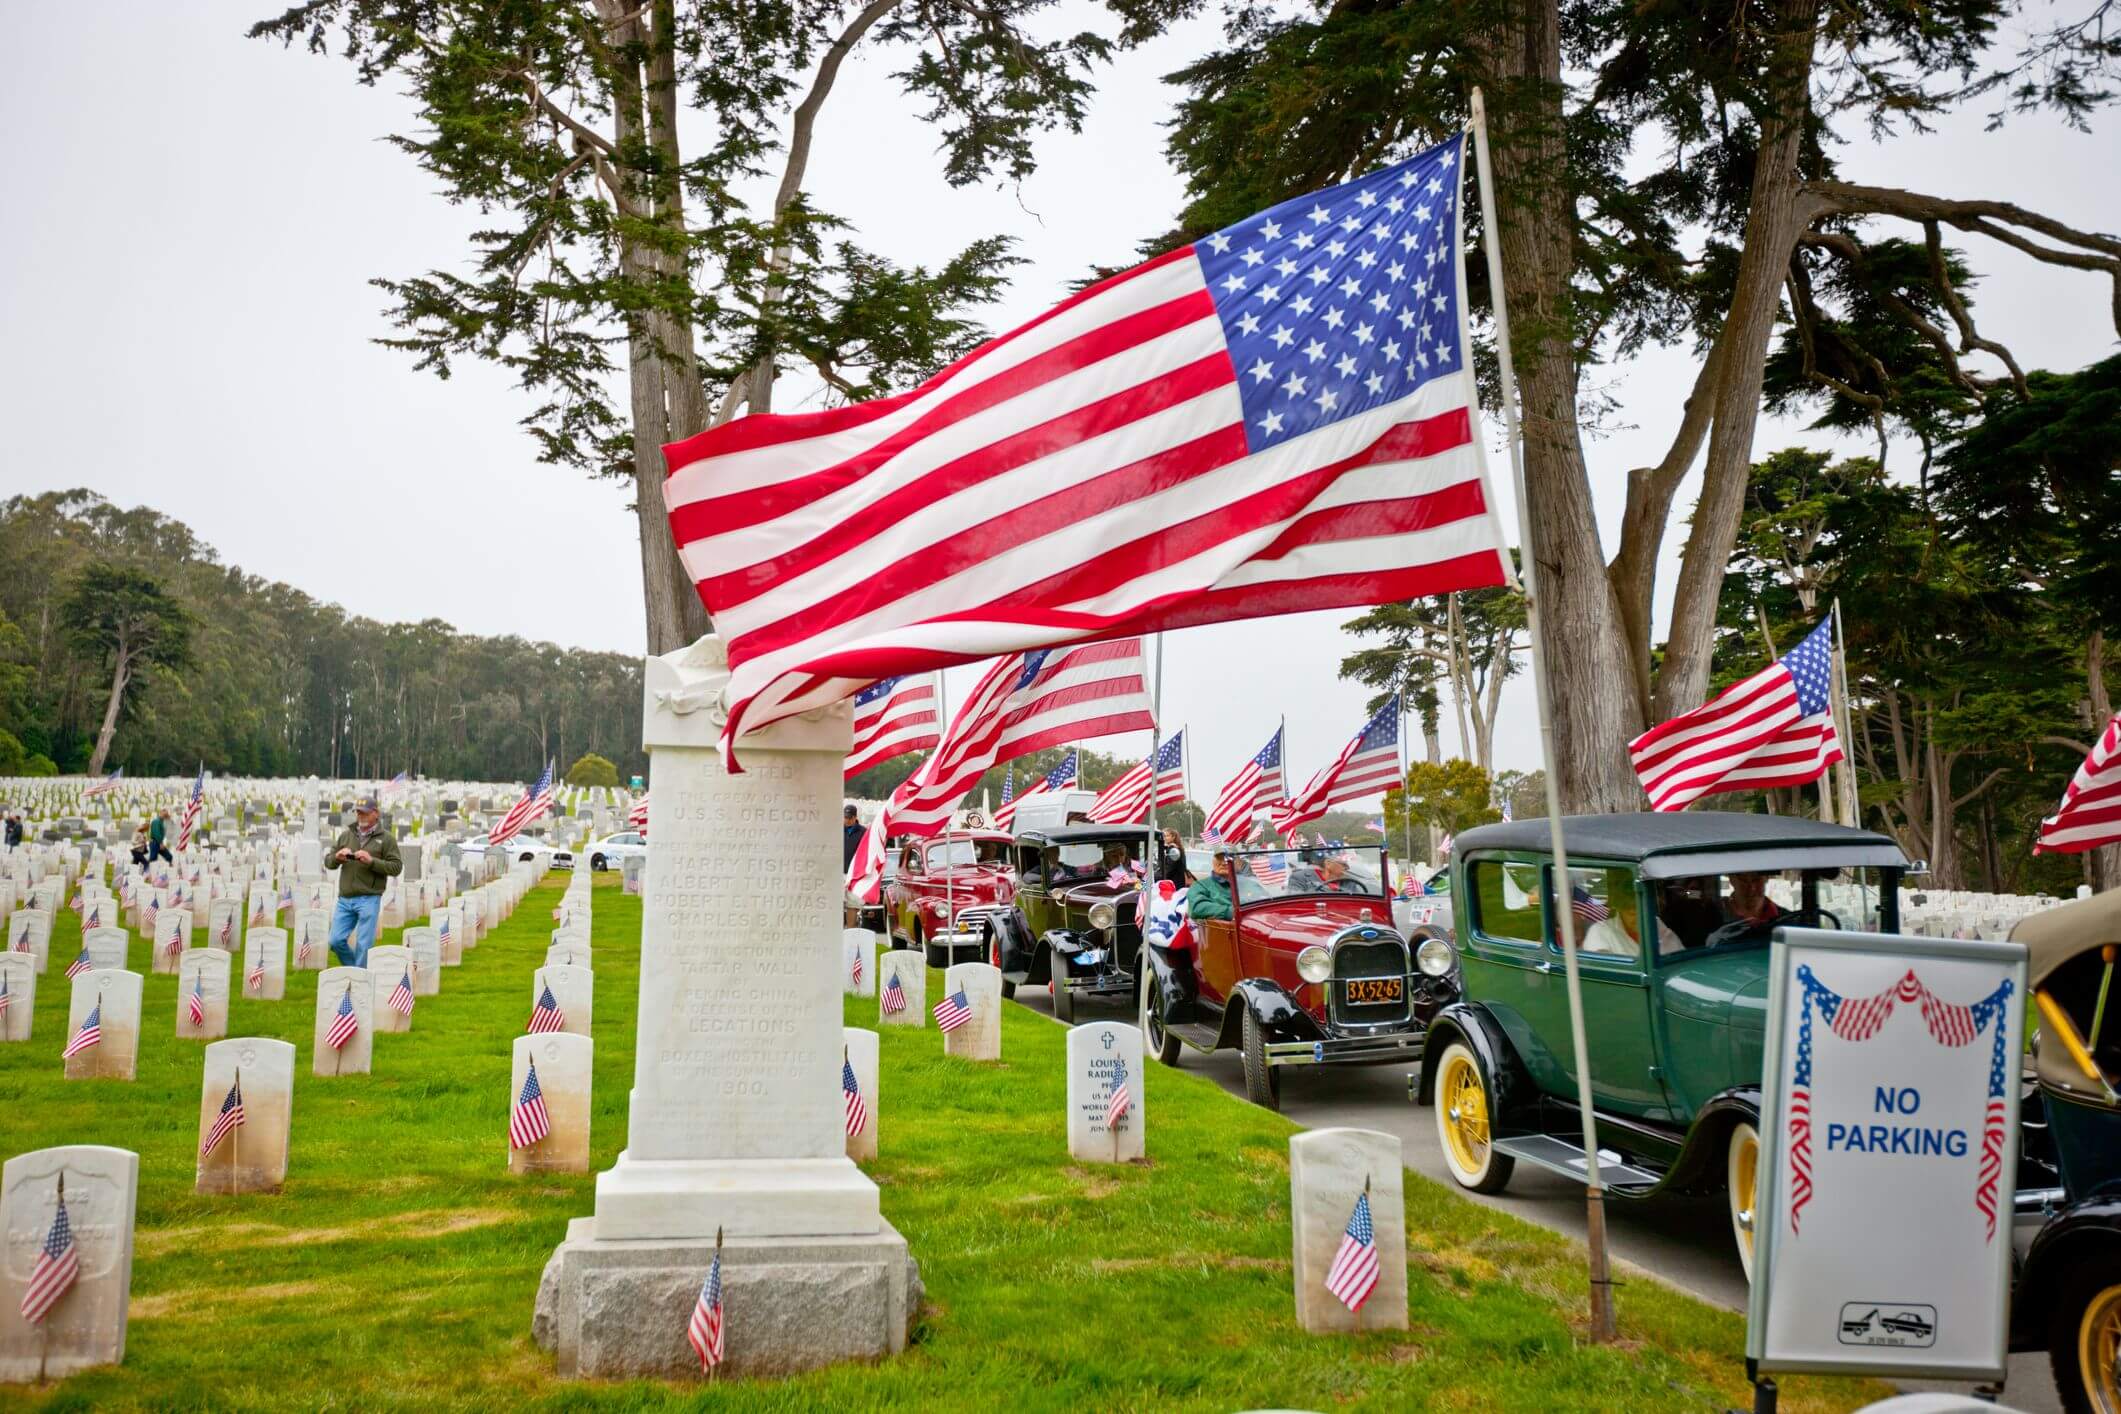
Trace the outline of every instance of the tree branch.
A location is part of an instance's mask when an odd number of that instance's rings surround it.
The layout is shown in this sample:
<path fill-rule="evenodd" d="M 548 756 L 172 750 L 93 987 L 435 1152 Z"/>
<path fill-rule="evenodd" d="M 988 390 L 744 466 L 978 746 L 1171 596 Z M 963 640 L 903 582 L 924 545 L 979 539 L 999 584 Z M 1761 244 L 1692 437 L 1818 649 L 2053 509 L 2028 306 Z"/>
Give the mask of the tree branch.
<path fill-rule="evenodd" d="M 1999 767 L 1994 769 L 1976 785 L 1963 794 L 1953 799 L 1951 803 L 1955 810 L 1981 794 L 2007 773 L 2007 768 Z"/>

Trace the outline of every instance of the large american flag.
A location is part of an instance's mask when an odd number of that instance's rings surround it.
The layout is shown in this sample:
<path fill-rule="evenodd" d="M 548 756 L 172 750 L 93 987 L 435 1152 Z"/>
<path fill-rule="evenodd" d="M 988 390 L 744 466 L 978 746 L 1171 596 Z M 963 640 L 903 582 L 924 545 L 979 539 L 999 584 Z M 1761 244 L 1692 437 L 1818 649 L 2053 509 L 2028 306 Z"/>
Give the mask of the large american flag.
<path fill-rule="evenodd" d="M 711 1369 L 721 1363 L 724 1355 L 724 1336 L 721 1255 L 718 1246 L 688 1322 L 688 1340 L 699 1359 L 703 1369 Z"/>
<path fill-rule="evenodd" d="M 1267 743 L 1225 786 L 1203 827 L 1203 839 L 1212 844 L 1241 845 L 1248 840 L 1254 828 L 1254 818 L 1258 809 L 1281 799 L 1284 789 L 1283 766 L 1284 728 L 1279 727 Z"/>
<path fill-rule="evenodd" d="M 628 816 L 628 823 L 633 829 L 644 831 L 648 828 L 650 794 L 644 793 L 631 805 Z"/>
<path fill-rule="evenodd" d="M 177 835 L 174 846 L 175 852 L 184 852 L 190 845 L 203 810 L 203 763 L 191 791 L 180 813 Z"/>
<path fill-rule="evenodd" d="M 1399 765 L 1400 699 L 1396 693 L 1379 708 L 1332 762 L 1315 774 L 1300 793 L 1272 809 L 1275 828 L 1288 834 L 1294 826 L 1321 816 L 1331 804 L 1401 788 L 1404 784 Z"/>
<path fill-rule="evenodd" d="M 550 1134 L 549 1116 L 533 1060 L 528 1065 L 528 1074 L 510 1114 L 509 1139 L 511 1149 L 524 1149 L 542 1141 Z"/>
<path fill-rule="evenodd" d="M 100 781 L 82 790 L 83 799 L 99 797 L 112 791 L 117 787 L 123 777 L 123 769 L 121 765 Z"/>
<path fill-rule="evenodd" d="M 1006 831 L 1012 825 L 1014 814 L 1024 801 L 1044 793 L 1075 788 L 1079 777 L 1079 753 L 1072 749 L 1051 771 L 1034 783 L 1019 796 L 1014 796 L 1010 786 L 1013 776 L 1005 782 L 1003 802 L 995 813 L 995 827 Z"/>
<path fill-rule="evenodd" d="M 79 1273 L 79 1256 L 64 1199 L 62 1179 L 55 1215 L 24 1291 L 19 1308 L 22 1318 L 31 1325 L 41 1324 L 54 1306 L 76 1281 Z"/>
<path fill-rule="evenodd" d="M 232 1130 L 244 1126 L 247 1122 L 245 1108 L 240 1089 L 240 1073 L 238 1073 L 225 1097 L 215 1120 L 201 1145 L 201 1158 L 209 1155 Z"/>
<path fill-rule="evenodd" d="M 1357 1200 L 1344 1232 L 1343 1240 L 1325 1278 L 1325 1286 L 1351 1311 L 1358 1311 L 1371 1295 L 1379 1280 L 1380 1265 L 1367 1189 Z"/>
<path fill-rule="evenodd" d="M 813 413 L 742 418 L 666 448 L 672 533 L 729 650 L 727 751 L 743 731 L 843 698 L 881 677 L 1094 637 L 1400 599 L 1507 582 L 1502 539 L 1482 461 L 1465 327 L 1459 194 L 1464 138 L 1461 134 L 1413 158 L 1277 206 L 1085 290 L 900 396 Z"/>
<path fill-rule="evenodd" d="M 555 763 L 549 760 L 537 782 L 514 804 L 489 834 L 489 843 L 501 844 L 514 837 L 520 830 L 550 807 L 553 800 L 553 778 Z"/>
<path fill-rule="evenodd" d="M 1136 823 L 1146 819 L 1152 792 L 1152 764 L 1154 800 L 1158 806 L 1178 804 L 1185 798 L 1182 730 L 1156 749 L 1152 758 L 1146 758 L 1116 780 L 1098 795 L 1087 814 L 1090 822 L 1105 824 Z"/>
<path fill-rule="evenodd" d="M 906 676 L 883 679 L 862 690 L 855 698 L 852 745 L 847 756 L 844 774 L 846 779 L 904 753 L 936 746 L 938 738 L 937 696 L 932 675 Z"/>
<path fill-rule="evenodd" d="M 2111 719 L 2067 788 L 2056 814 L 2042 820 L 2034 852 L 2080 852 L 2121 839 L 2121 712 Z"/>
<path fill-rule="evenodd" d="M 994 663 L 955 714 L 937 747 L 875 814 L 849 872 L 849 888 L 858 898 L 873 902 L 881 878 L 886 841 L 903 834 L 927 838 L 943 831 L 956 805 L 989 767 L 1049 747 L 1088 738 L 1154 727 L 1139 638 L 1005 655 Z"/>
<path fill-rule="evenodd" d="M 1629 743 L 1630 758 L 1654 811 L 1678 811 L 1702 796 L 1811 782 L 1844 756 L 1831 711 L 1832 621 L 1824 621 L 1783 658 L 1735 684 L 1699 708 L 1652 728 Z"/>

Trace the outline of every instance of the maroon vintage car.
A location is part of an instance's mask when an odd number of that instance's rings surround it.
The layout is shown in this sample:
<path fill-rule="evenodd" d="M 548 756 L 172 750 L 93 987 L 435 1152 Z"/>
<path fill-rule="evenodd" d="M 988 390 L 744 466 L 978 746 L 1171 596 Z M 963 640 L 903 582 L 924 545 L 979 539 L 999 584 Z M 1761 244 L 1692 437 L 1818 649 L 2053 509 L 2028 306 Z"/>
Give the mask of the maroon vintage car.
<path fill-rule="evenodd" d="M 1241 1047 L 1248 1098 L 1278 1108 L 1280 1067 L 1295 1065 L 1410 1063 L 1420 1061 L 1429 1020 L 1457 995 L 1457 954 L 1441 930 L 1418 928 L 1405 937 L 1394 927 L 1383 851 L 1237 851 L 1233 919 L 1190 918 L 1191 946 L 1168 946 L 1175 933 L 1153 916 L 1144 936 L 1149 960 L 1142 1015 L 1148 1047 L 1166 1064 L 1176 1064 L 1185 1046 L 1204 1051 Z"/>
<path fill-rule="evenodd" d="M 894 947 L 923 948 L 931 966 L 944 967 L 960 961 L 983 960 L 984 930 L 960 931 L 956 922 L 969 909 L 1011 904 L 1014 896 L 1009 857 L 1010 835 L 997 831 L 968 828 L 939 838 L 908 840 L 899 851 L 895 876 L 887 887 L 886 912 Z"/>

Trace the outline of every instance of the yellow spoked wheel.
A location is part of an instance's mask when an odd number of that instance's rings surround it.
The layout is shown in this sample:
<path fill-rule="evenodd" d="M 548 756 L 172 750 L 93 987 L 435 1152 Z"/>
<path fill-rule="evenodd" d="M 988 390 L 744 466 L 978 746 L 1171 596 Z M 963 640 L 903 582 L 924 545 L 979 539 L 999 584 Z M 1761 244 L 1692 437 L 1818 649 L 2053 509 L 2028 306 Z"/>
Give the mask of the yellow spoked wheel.
<path fill-rule="evenodd" d="M 1757 1128 L 1751 1123 L 1741 1122 L 1733 1128 L 1729 1141 L 1727 1165 L 1727 1196 L 1736 1244 L 1748 1282 L 1753 1275 L 1755 1242 L 1754 1223 L 1757 1206 L 1757 1191 L 1760 1144 Z"/>
<path fill-rule="evenodd" d="M 1440 1146 L 1455 1182 L 1473 1191 L 1486 1193 L 1501 1192 L 1514 1168 L 1514 1159 L 1494 1152 L 1490 1127 L 1493 1108 L 1479 1059 L 1463 1041 L 1452 1041 L 1439 1060 L 1434 1100 Z"/>
<path fill-rule="evenodd" d="M 2050 1349 L 2051 1365 L 2064 1409 L 2092 1414 L 2121 1414 L 2121 1280 L 2110 1270 L 2087 1274 L 2066 1293 L 2056 1309 Z"/>

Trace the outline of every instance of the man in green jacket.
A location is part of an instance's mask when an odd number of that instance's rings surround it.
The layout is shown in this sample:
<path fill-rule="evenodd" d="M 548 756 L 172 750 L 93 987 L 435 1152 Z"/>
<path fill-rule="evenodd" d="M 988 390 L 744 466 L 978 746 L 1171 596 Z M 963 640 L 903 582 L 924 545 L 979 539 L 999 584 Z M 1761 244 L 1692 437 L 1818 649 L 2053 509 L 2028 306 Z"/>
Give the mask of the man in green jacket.
<path fill-rule="evenodd" d="M 329 944 L 332 953 L 342 965 L 365 968 L 374 942 L 386 880 L 401 873 L 403 865 L 394 834 L 383 828 L 377 801 L 365 797 L 356 804 L 354 825 L 341 831 L 323 861 L 326 868 L 339 871 L 339 892 Z"/>
<path fill-rule="evenodd" d="M 1214 856 L 1211 873 L 1195 882 L 1187 893 L 1187 914 L 1192 919 L 1231 919 L 1233 915 L 1231 895 L 1233 863 L 1228 852 L 1218 850 Z"/>
<path fill-rule="evenodd" d="M 169 822 L 167 809 L 156 811 L 149 825 L 148 862 L 152 863 L 157 859 L 173 862 L 167 843 L 167 835 Z"/>

